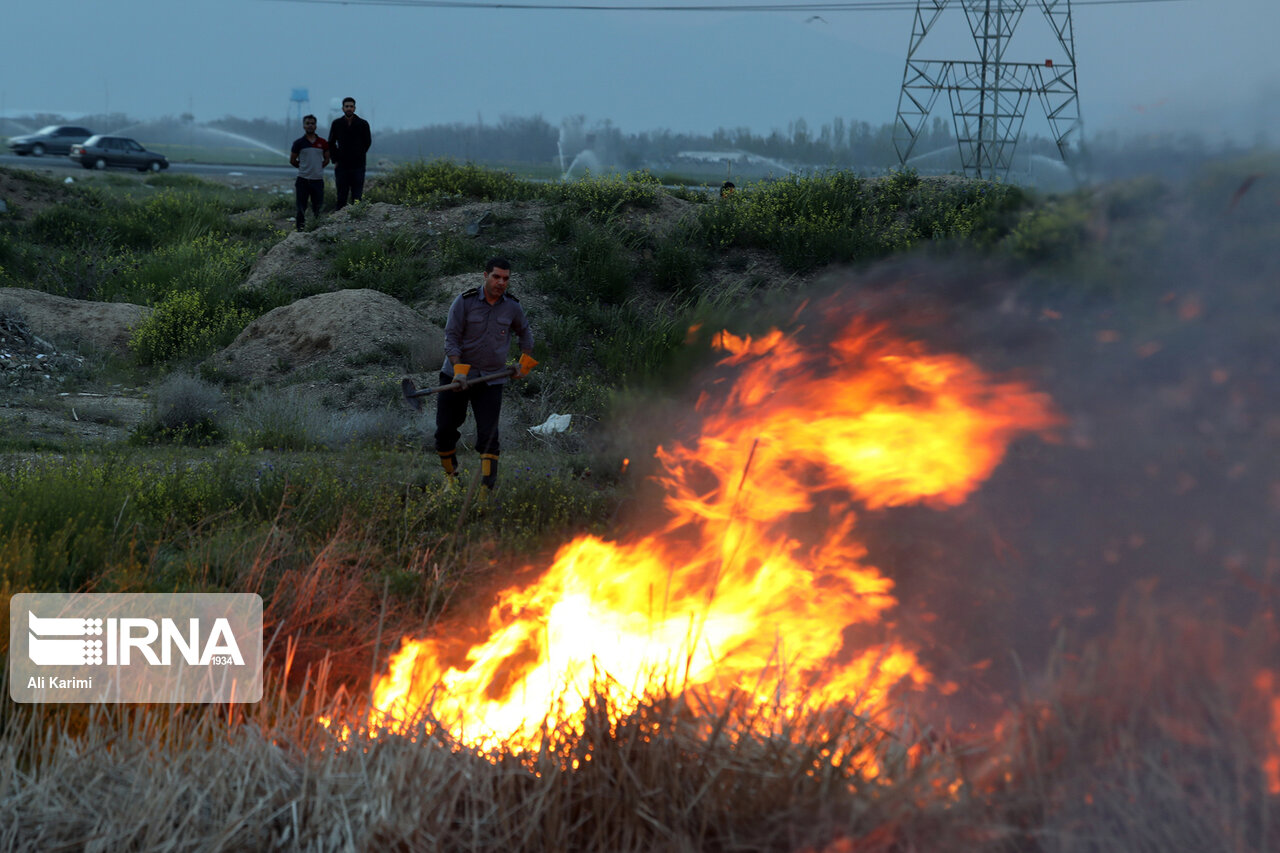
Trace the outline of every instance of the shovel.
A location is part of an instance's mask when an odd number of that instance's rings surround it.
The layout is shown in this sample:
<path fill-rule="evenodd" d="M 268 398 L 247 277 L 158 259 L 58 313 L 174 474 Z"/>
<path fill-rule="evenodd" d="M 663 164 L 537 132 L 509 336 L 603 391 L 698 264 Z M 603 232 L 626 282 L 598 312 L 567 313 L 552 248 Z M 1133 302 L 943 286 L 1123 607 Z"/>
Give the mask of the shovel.
<path fill-rule="evenodd" d="M 471 386 L 482 384 L 498 379 L 515 377 L 519 370 L 518 366 L 512 365 L 490 374 L 474 377 L 458 377 L 452 382 L 431 388 L 417 389 L 414 382 L 407 377 L 403 379 L 401 385 L 403 394 L 405 398 L 415 410 L 421 411 L 422 405 L 421 398 L 443 391 L 452 390 L 463 390 Z"/>

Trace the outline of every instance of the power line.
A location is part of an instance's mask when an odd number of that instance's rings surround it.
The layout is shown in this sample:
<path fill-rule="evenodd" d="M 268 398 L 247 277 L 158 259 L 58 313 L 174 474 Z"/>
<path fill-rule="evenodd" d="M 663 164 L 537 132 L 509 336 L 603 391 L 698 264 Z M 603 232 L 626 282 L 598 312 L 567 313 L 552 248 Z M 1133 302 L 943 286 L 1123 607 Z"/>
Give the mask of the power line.
<path fill-rule="evenodd" d="M 864 0 L 860 2 L 770 3 L 710 5 L 653 5 L 628 3 L 613 5 L 575 3 L 501 2 L 469 2 L 465 0 L 272 0 L 272 2 L 288 2 L 333 5 L 371 5 L 434 8 L 488 10 L 622 12 L 698 12 L 702 13 L 723 12 L 857 12 L 915 10 L 915 0 Z M 1073 6 L 1101 6 L 1183 2 L 1188 0 L 1075 0 Z"/>
<path fill-rule="evenodd" d="M 905 167 L 936 99 L 945 92 L 950 103 L 964 174 L 988 179 L 1008 175 L 1029 105 L 1034 98 L 1041 102 L 1063 162 L 1070 165 L 1072 157 L 1071 141 L 1081 130 L 1071 1 L 1049 0 L 964 0 L 963 9 L 979 55 L 966 60 L 919 58 L 918 51 L 949 1 L 916 0 L 916 13 L 907 56 L 894 131 L 894 145 Z M 1035 61 L 1009 61 L 1004 53 L 1025 11 L 1031 5 L 1039 6 L 1056 37 L 1061 56 Z"/>

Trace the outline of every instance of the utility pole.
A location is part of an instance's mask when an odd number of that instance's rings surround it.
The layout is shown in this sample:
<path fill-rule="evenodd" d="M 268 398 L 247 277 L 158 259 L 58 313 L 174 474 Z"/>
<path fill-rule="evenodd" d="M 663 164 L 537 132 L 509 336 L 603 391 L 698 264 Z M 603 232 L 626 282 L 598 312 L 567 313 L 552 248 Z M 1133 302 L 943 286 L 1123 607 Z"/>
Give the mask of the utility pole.
<path fill-rule="evenodd" d="M 894 130 L 894 145 L 902 166 L 907 163 L 938 95 L 945 90 L 950 103 L 964 174 L 981 178 L 1007 177 L 1028 107 L 1033 97 L 1040 99 L 1062 160 L 1070 166 L 1072 159 L 1071 142 L 1080 126 L 1074 42 L 1069 0 L 917 0 Z M 976 59 L 964 60 L 923 59 L 918 56 L 923 42 L 945 9 L 957 5 L 963 8 L 978 54 Z M 1055 35 L 1057 56 L 1037 61 L 1006 61 L 1005 52 L 1027 5 L 1039 6 Z"/>

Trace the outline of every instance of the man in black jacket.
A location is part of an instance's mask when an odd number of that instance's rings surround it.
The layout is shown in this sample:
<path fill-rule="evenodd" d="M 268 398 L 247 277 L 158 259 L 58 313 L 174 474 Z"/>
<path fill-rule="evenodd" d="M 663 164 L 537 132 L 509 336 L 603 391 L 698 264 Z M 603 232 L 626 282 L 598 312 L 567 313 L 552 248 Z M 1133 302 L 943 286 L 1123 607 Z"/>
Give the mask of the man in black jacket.
<path fill-rule="evenodd" d="M 333 163 L 337 197 L 335 210 L 345 206 L 349 193 L 352 203 L 362 199 L 366 165 L 366 154 L 371 146 L 371 131 L 369 123 L 355 113 L 356 101 L 351 97 L 345 97 L 342 103 L 343 116 L 333 120 L 329 134 L 330 155 Z"/>

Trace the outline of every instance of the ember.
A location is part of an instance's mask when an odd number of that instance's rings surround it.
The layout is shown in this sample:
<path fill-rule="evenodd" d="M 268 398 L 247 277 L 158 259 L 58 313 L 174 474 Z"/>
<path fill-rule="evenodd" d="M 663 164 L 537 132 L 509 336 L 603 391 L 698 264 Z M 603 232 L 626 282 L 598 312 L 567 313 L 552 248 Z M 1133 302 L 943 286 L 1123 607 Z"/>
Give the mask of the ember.
<path fill-rule="evenodd" d="M 964 358 L 935 354 L 857 318 L 844 320 L 836 341 L 822 353 L 777 330 L 755 339 L 721 332 L 714 342 L 725 354 L 717 368 L 735 375 L 733 382 L 709 385 L 699 401 L 700 435 L 691 443 L 658 448 L 666 520 L 656 529 L 617 542 L 584 535 L 562 547 L 539 581 L 501 592 L 479 640 L 459 654 L 442 639 L 407 639 L 375 686 L 370 729 L 395 731 L 427 711 L 465 744 L 528 747 L 554 708 L 571 714 L 604 672 L 622 704 L 658 684 L 697 689 L 707 696 L 746 695 L 785 711 L 837 702 L 873 719 L 885 713 L 894 691 L 922 688 L 934 681 L 909 644 L 893 636 L 894 582 L 868 563 L 856 533 L 858 505 L 875 508 L 923 502 L 941 508 L 959 504 L 993 471 L 1013 437 L 1055 425 L 1048 398 L 1020 384 L 991 380 Z M 849 626 L 875 626 L 878 632 L 849 632 L 874 639 L 845 644 Z"/>

